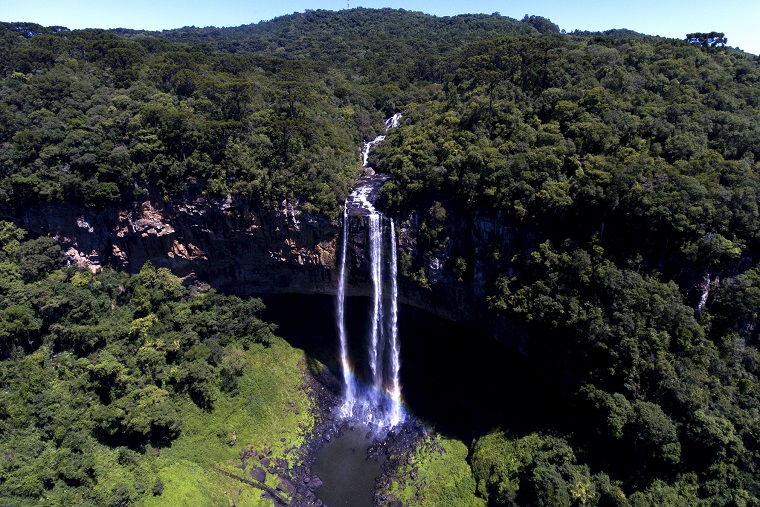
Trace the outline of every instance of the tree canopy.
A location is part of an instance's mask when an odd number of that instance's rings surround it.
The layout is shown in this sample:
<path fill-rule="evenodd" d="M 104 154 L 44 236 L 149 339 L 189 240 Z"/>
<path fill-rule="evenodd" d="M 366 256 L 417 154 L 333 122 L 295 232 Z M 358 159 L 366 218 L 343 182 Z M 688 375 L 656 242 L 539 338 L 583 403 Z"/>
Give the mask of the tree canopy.
<path fill-rule="evenodd" d="M 438 18 L 408 11 L 355 9 L 339 12 L 309 11 L 258 24 L 225 29 L 188 27 L 167 32 L 76 30 L 23 23 L 0 23 L 0 206 L 14 217 L 43 202 L 105 208 L 157 195 L 167 201 L 233 195 L 265 208 L 289 199 L 309 213 L 335 218 L 360 169 L 359 145 L 379 132 L 384 118 L 401 111 L 405 119 L 370 156 L 372 166 L 390 176 L 381 191 L 381 206 L 405 231 L 399 254 L 403 287 L 424 294 L 446 286 L 476 299 L 486 320 L 510 322 L 526 332 L 525 352 L 537 360 L 569 402 L 567 423 L 518 435 L 505 428 L 481 436 L 471 448 L 472 486 L 489 505 L 750 505 L 760 503 L 759 361 L 760 321 L 760 67 L 755 57 L 727 47 L 724 33 L 694 33 L 679 41 L 623 31 L 562 33 L 548 18 L 528 15 L 521 22 L 495 14 Z M 1 462 L 1 498 L 29 499 L 70 486 L 84 491 L 96 479 L 88 457 L 92 446 L 156 445 L 174 441 L 183 430 L 175 401 L 184 397 L 210 412 L 223 394 L 235 391 L 242 350 L 271 338 L 272 328 L 258 319 L 261 302 L 184 286 L 166 270 L 147 265 L 134 277 L 108 269 L 97 275 L 65 266 L 55 242 L 0 223 L 0 355 L 2 359 L 0 413 L 3 448 L 19 458 Z"/>
<path fill-rule="evenodd" d="M 687 34 L 686 39 L 689 43 L 695 44 L 701 47 L 708 48 L 724 47 L 727 43 L 727 38 L 723 32 L 714 32 L 704 33 L 700 32 Z"/>

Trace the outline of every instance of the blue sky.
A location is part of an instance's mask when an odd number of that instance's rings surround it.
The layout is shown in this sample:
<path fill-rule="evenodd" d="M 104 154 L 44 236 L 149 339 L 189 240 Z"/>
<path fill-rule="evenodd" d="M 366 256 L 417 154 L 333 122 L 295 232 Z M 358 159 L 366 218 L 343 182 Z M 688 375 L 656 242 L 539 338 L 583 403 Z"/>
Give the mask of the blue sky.
<path fill-rule="evenodd" d="M 298 0 L 292 1 L 223 0 L 0 0 L 0 21 L 30 21 L 45 25 L 60 25 L 72 28 L 128 28 L 158 30 L 189 26 L 238 26 L 309 9 L 339 10 L 348 6 L 376 8 L 386 7 L 401 8 L 443 16 L 467 13 L 498 13 L 520 19 L 526 14 L 540 15 L 550 19 L 564 29 L 598 30 L 625 28 L 652 35 L 682 38 L 689 32 L 719 31 L 726 34 L 729 45 L 756 54 L 760 53 L 760 1 L 754 0 L 624 0 L 471 0 L 467 2 L 448 0 L 427 1 L 361 0 Z"/>

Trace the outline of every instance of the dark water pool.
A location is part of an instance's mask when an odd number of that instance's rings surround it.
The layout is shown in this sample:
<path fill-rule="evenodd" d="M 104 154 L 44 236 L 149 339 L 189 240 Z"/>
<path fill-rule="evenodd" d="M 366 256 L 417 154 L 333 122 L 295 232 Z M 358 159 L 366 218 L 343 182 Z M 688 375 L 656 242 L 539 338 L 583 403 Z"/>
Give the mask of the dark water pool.
<path fill-rule="evenodd" d="M 399 336 L 401 352 L 401 370 L 402 396 L 407 414 L 434 427 L 439 433 L 456 438 L 468 444 L 496 427 L 515 432 L 561 429 L 567 401 L 562 398 L 550 373 L 481 333 L 408 306 L 399 305 Z M 330 368 L 340 379 L 339 344 L 335 322 L 335 297 L 313 295 L 270 295 L 262 298 L 268 307 L 262 318 L 280 325 L 278 334 Z M 356 429 L 328 442 L 311 469 L 325 484 L 317 490 L 317 496 L 328 506 L 371 507 L 374 482 L 380 473 L 380 463 L 366 460 L 366 449 L 372 442 L 364 437 L 368 431 Z M 367 370 L 366 337 L 368 333 L 368 316 L 371 310 L 369 297 L 350 297 L 345 302 L 350 354 L 360 382 L 367 379 L 361 372 Z"/>
<path fill-rule="evenodd" d="M 323 484 L 316 492 L 316 497 L 329 507 L 372 507 L 374 482 L 381 472 L 382 463 L 378 460 L 366 458 L 368 449 L 373 441 L 367 435 L 367 430 L 355 428 L 347 430 L 327 443 L 318 456 L 312 468 L 312 472 L 322 480 Z"/>
<path fill-rule="evenodd" d="M 546 429 L 561 429 L 567 402 L 558 391 L 550 372 L 537 366 L 491 338 L 469 328 L 405 305 L 399 305 L 399 325 L 402 395 L 408 413 L 432 425 L 440 432 L 468 443 L 496 427 L 518 432 Z M 281 294 L 262 297 L 268 306 L 263 319 L 279 324 L 278 333 L 293 345 L 304 349 L 308 355 L 325 364 L 340 378 L 339 345 L 335 322 L 335 298 L 330 296 Z M 371 310 L 369 298 L 351 297 L 346 300 L 346 313 L 352 359 L 361 382 L 363 370 L 368 370 L 366 352 L 367 321 Z"/>

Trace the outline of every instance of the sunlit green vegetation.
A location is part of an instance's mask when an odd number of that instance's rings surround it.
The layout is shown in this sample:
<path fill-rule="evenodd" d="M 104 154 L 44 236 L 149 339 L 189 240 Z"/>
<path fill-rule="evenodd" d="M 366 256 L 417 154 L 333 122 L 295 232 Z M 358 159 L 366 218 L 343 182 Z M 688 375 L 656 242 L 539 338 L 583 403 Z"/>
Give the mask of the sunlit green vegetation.
<path fill-rule="evenodd" d="M 356 9 L 337 13 L 315 11 L 232 29 L 191 28 L 161 33 L 62 29 L 5 23 L 0 28 L 0 205 L 17 217 L 30 205 L 67 202 L 101 209 L 155 195 L 167 201 L 233 195 L 265 208 L 297 200 L 306 212 L 334 218 L 360 169 L 358 144 L 378 132 L 383 118 L 400 111 L 405 119 L 372 154 L 372 166 L 391 175 L 380 204 L 408 228 L 400 258 L 404 285 L 437 292 L 445 284 L 478 299 L 488 319 L 505 319 L 526 331 L 524 348 L 571 403 L 561 423 L 518 435 L 505 427 L 481 436 L 471 448 L 444 438 L 442 459 L 423 445 L 414 456 L 418 477 L 435 487 L 423 491 L 412 478 L 398 482 L 394 495 L 420 505 L 760 505 L 760 370 L 758 354 L 760 323 L 760 68 L 756 57 L 689 34 L 695 43 L 650 37 L 627 31 L 563 34 L 550 20 L 534 15 L 518 21 L 496 15 L 438 18 L 402 11 Z M 50 238 L 31 238 L 6 223 L 1 229 L 0 323 L 2 459 L 0 490 L 4 504 L 158 502 L 154 489 L 175 503 L 227 501 L 206 461 L 223 462 L 233 451 L 223 445 L 231 426 L 257 429 L 250 442 L 280 442 L 267 421 L 286 394 L 307 403 L 289 369 L 298 354 L 273 338 L 272 328 L 258 319 L 259 302 L 183 286 L 168 271 L 147 265 L 134 277 L 108 270 L 97 275 L 63 266 L 58 248 Z M 294 417 L 285 431 L 297 443 L 297 425 L 310 423 Z"/>
<path fill-rule="evenodd" d="M 412 459 L 406 461 L 397 472 L 398 478 L 387 497 L 388 505 L 396 505 L 398 501 L 405 506 L 440 507 L 481 507 L 486 504 L 482 497 L 477 496 L 475 481 L 466 460 L 469 450 L 461 441 L 438 437 L 427 437 L 419 442 Z"/>
<path fill-rule="evenodd" d="M 211 465 L 226 467 L 228 459 L 238 459 L 241 446 L 272 450 L 275 457 L 285 456 L 286 448 L 299 447 L 314 421 L 303 378 L 306 374 L 304 354 L 273 336 L 274 328 L 256 317 L 263 307 L 260 301 L 217 294 L 213 289 L 187 288 L 167 270 L 146 264 L 137 276 L 106 270 L 98 274 L 62 265 L 59 246 L 49 244 L 49 237 L 24 241 L 24 232 L 3 221 L 0 240 L 3 283 L 0 294 L 0 444 L 4 452 L 0 465 L 0 502 L 4 505 L 228 505 L 224 488 L 237 499 L 240 484 L 230 485 Z M 247 488 L 238 505 L 258 505 L 260 493 Z M 237 446 L 229 446 L 232 430 L 237 434 Z"/>

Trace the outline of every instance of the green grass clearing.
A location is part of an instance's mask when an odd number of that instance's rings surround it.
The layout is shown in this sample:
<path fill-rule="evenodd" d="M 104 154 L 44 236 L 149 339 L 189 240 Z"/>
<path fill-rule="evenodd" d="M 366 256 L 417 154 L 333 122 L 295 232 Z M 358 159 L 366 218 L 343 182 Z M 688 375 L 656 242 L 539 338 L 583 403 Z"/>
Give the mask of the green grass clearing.
<path fill-rule="evenodd" d="M 398 479 L 393 485 L 388 495 L 388 505 L 395 501 L 400 501 L 402 506 L 437 507 L 485 507 L 485 502 L 475 495 L 476 484 L 467 460 L 468 450 L 465 444 L 458 440 L 438 436 L 425 438 L 418 446 L 411 459 L 411 463 L 404 464 L 398 472 Z"/>
<path fill-rule="evenodd" d="M 144 506 L 230 506 L 229 495 L 239 507 L 256 507 L 271 506 L 273 501 L 260 498 L 262 491 L 228 477 L 214 470 L 214 465 L 242 476 L 241 470 L 235 468 L 243 448 L 251 444 L 255 450 L 271 449 L 273 458 L 293 459 L 293 455 L 285 451 L 298 448 L 315 424 L 310 400 L 304 386 L 305 358 L 303 351 L 293 348 L 282 340 L 277 340 L 268 347 L 256 344 L 246 354 L 246 368 L 238 383 L 238 392 L 234 397 L 223 392 L 216 401 L 212 411 L 205 411 L 198 407 L 188 398 L 181 403 L 182 433 L 168 448 L 160 449 L 158 457 L 142 456 L 141 461 L 150 467 L 163 482 L 164 487 L 161 496 L 151 496 L 150 490 L 144 498 Z M 232 430 L 238 435 L 235 446 L 229 446 Z M 154 479 L 147 486 L 151 489 Z"/>

